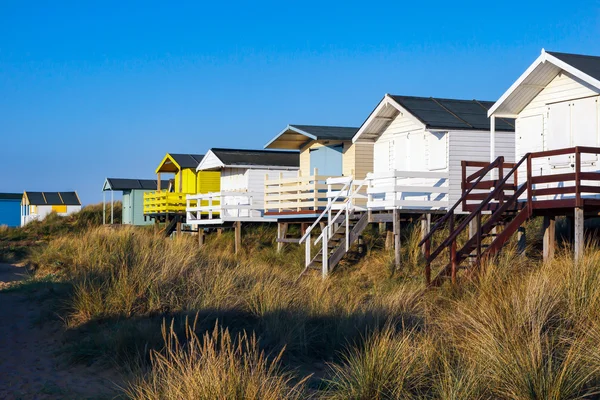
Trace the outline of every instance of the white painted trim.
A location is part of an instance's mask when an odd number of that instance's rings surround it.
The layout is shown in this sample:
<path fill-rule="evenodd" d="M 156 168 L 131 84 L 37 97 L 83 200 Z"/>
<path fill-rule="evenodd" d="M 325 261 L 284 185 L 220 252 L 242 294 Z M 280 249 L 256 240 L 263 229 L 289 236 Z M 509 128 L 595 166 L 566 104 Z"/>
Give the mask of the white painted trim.
<path fill-rule="evenodd" d="M 224 166 L 223 161 L 222 163 L 221 159 L 211 150 L 208 151 L 199 164 L 196 169 L 196 171 L 201 171 L 203 170 L 203 166 L 207 161 L 205 160 L 209 160 L 211 156 L 219 160 L 220 165 L 215 166 L 217 167 L 210 168 L 210 170 L 214 170 L 223 168 Z"/>
<path fill-rule="evenodd" d="M 422 127 L 422 130 L 426 128 L 425 124 L 417 118 L 411 113 L 394 100 L 390 95 L 386 93 L 384 97 L 375 109 L 361 126 L 357 132 L 352 139 L 352 143 L 354 143 L 359 139 L 361 135 L 365 133 L 366 127 L 372 123 L 374 119 L 381 118 L 378 114 L 387 106 L 390 105 L 397 109 L 402 116 L 406 116 L 410 118 L 414 122 Z"/>
<path fill-rule="evenodd" d="M 278 134 L 263 147 L 267 148 L 280 137 L 289 131 L 292 131 L 297 133 L 303 135 L 312 140 L 317 140 L 317 137 L 309 133 L 296 128 L 292 125 L 288 125 L 287 127 Z"/>
<path fill-rule="evenodd" d="M 492 116 L 495 112 L 518 87 L 522 86 L 525 79 L 530 76 L 537 67 L 542 63 L 549 62 L 579 79 L 595 87 L 600 88 L 600 81 L 579 70 L 546 52 L 543 48 L 540 55 L 528 68 L 511 86 L 489 110 L 488 113 L 488 117 Z M 542 87 L 540 91 L 544 88 Z"/>

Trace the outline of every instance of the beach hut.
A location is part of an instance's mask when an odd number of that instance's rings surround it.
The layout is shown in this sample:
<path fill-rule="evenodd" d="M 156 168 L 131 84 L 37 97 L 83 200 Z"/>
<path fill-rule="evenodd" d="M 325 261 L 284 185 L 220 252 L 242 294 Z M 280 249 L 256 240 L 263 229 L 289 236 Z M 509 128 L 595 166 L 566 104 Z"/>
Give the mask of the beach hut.
<path fill-rule="evenodd" d="M 341 199 L 337 195 L 346 184 L 359 183 L 373 167 L 373 144 L 352 143 L 352 139 L 359 128 L 351 127 L 303 125 L 289 125 L 264 146 L 268 149 L 295 150 L 300 152 L 300 166 L 296 177 L 270 179 L 265 180 L 265 215 L 278 221 L 278 243 L 299 243 L 299 238 L 287 237 L 289 223 L 298 223 L 302 225 L 301 231 L 305 231 L 307 224 L 317 219 L 328 206 L 330 202 L 334 203 Z"/>
<path fill-rule="evenodd" d="M 148 218 L 152 218 L 157 222 L 168 222 L 165 234 L 170 234 L 176 228 L 180 229 L 185 220 L 186 212 L 186 194 L 193 194 L 213 192 L 218 192 L 220 188 L 220 171 L 195 171 L 205 155 L 167 153 L 156 169 L 157 179 L 157 190 L 144 193 L 144 215 Z M 165 176 L 172 176 L 167 187 L 163 187 L 161 179 Z"/>
<path fill-rule="evenodd" d="M 546 51 L 542 49 L 541 54 L 509 88 L 491 108 L 488 114 L 493 122 L 501 118 L 516 118 L 516 140 L 515 144 L 516 160 L 524 160 L 518 167 L 517 181 L 522 188 L 518 201 L 527 205 L 523 213 L 529 216 L 544 215 L 544 259 L 552 257 L 555 242 L 554 225 L 556 216 L 567 216 L 573 229 L 575 257 L 580 257 L 584 245 L 583 226 L 585 216 L 597 216 L 600 209 L 600 177 L 598 165 L 600 150 L 600 57 L 596 56 Z M 493 123 L 489 134 L 492 142 L 498 142 L 497 129 Z M 490 160 L 494 159 L 497 154 L 491 153 Z"/>
<path fill-rule="evenodd" d="M 386 223 L 394 243 L 396 267 L 400 265 L 400 221 L 422 217 L 423 236 L 428 234 L 432 213 L 445 213 L 462 195 L 463 176 L 470 174 L 482 164 L 488 165 L 490 152 L 489 121 L 487 113 L 493 103 L 488 101 L 448 99 L 428 97 L 403 96 L 386 94 L 353 136 L 352 143 L 359 148 L 369 148 L 372 153 L 373 164 L 364 181 L 350 187 L 344 195 L 345 207 L 341 207 L 339 212 L 328 211 L 327 217 L 320 217 L 328 224 L 318 239 L 322 241 L 321 249 L 314 257 L 306 240 L 306 268 L 321 268 L 324 276 L 339 262 L 369 223 Z M 504 155 L 507 163 L 514 161 L 514 120 L 500 119 L 497 123 L 496 152 Z M 366 210 L 355 206 L 354 198 L 362 194 L 355 192 L 355 187 L 360 188 L 365 182 L 367 195 Z M 478 196 L 486 195 L 483 188 L 476 190 Z M 465 158 L 472 160 L 470 164 L 462 163 Z"/>
<path fill-rule="evenodd" d="M 114 191 L 122 192 L 122 210 L 121 223 L 127 225 L 147 225 L 154 222 L 150 219 L 144 217 L 143 209 L 144 193 L 157 190 L 158 185 L 157 180 L 145 179 L 106 178 L 102 189 L 103 193 L 103 223 L 114 224 Z M 106 203 L 106 192 L 110 191 L 110 220 L 107 222 Z M 161 187 L 168 187 L 169 181 L 164 179 L 161 183 Z"/>
<path fill-rule="evenodd" d="M 460 224 L 451 229 L 449 237 L 433 250 L 428 258 L 427 267 L 446 249 L 450 249 L 450 261 L 432 280 L 426 279 L 432 284 L 440 283 L 445 276 L 456 282 L 457 271 L 468 268 L 470 264 L 479 265 L 482 258 L 496 255 L 514 234 L 524 236 L 524 222 L 535 216 L 543 217 L 543 258 L 548 261 L 553 255 L 555 244 L 555 220 L 557 216 L 566 216 L 571 222 L 575 259 L 581 258 L 584 244 L 584 217 L 597 217 L 600 212 L 600 173 L 598 167 L 600 124 L 600 57 L 584 55 L 542 51 L 538 57 L 487 112 L 491 122 L 489 133 L 491 145 L 488 163 L 481 165 L 481 170 L 464 179 L 462 202 L 470 213 Z M 502 168 L 498 158 L 498 120 L 515 119 L 515 164 L 510 168 Z M 477 227 L 470 240 L 458 247 L 454 239 L 473 221 Z M 475 198 L 468 192 L 475 186 L 488 188 L 488 195 Z M 498 171 L 492 179 L 481 180 L 491 170 Z M 475 254 L 475 264 L 466 261 Z M 490 214 L 481 224 L 483 212 Z"/>
<path fill-rule="evenodd" d="M 327 190 L 326 179 L 334 177 L 345 177 L 357 179 L 363 179 L 372 169 L 373 162 L 372 145 L 352 144 L 352 139 L 359 128 L 330 126 L 289 125 L 267 144 L 264 148 L 271 149 L 296 150 L 300 152 L 300 167 L 296 178 L 274 179 L 269 179 L 265 182 L 266 188 L 265 207 L 267 215 L 280 218 L 317 217 L 327 204 L 326 197 L 317 194 Z"/>
<path fill-rule="evenodd" d="M 287 179 L 296 177 L 299 166 L 299 156 L 298 152 L 283 151 L 235 149 L 213 148 L 205 156 L 196 169 L 198 173 L 213 171 L 220 171 L 220 191 L 201 194 L 187 195 L 187 223 L 201 227 L 228 224 L 234 224 L 236 231 L 236 238 L 241 238 L 241 223 L 246 222 L 274 222 L 273 218 L 265 218 L 264 211 L 265 180 L 272 179 Z M 236 249 L 240 246 L 236 241 Z"/>
<path fill-rule="evenodd" d="M 16 227 L 20 226 L 20 208 L 21 202 L 23 195 L 22 193 L 0 193 L 0 226 Z"/>
<path fill-rule="evenodd" d="M 489 101 L 449 99 L 425 97 L 402 96 L 386 94 L 352 139 L 354 143 L 371 143 L 374 148 L 374 166 L 369 178 L 369 198 L 367 208 L 372 211 L 392 210 L 397 209 L 405 212 L 444 211 L 461 197 L 462 191 L 463 160 L 468 159 L 476 163 L 489 162 L 490 146 L 488 110 L 494 103 Z M 514 162 L 514 120 L 501 118 L 497 123 L 496 153 L 504 156 L 507 162 Z"/>
<path fill-rule="evenodd" d="M 21 203 L 21 227 L 32 221 L 37 220 L 42 220 L 51 213 L 54 212 L 61 216 L 66 216 L 81 210 L 81 202 L 76 192 L 31 192 L 27 191 L 23 193 Z"/>

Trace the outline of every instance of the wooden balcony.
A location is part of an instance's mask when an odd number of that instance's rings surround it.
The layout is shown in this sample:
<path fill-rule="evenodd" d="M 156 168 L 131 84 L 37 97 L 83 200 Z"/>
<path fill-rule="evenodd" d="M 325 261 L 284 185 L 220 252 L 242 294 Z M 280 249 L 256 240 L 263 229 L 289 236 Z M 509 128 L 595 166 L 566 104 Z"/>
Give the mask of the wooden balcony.
<path fill-rule="evenodd" d="M 445 171 L 396 171 L 377 174 L 371 173 L 367 175 L 368 186 L 367 191 L 368 197 L 367 208 L 374 211 L 381 210 L 406 209 L 423 210 L 443 210 L 449 207 L 448 195 L 449 191 L 449 173 Z"/>
<path fill-rule="evenodd" d="M 144 195 L 144 214 L 147 215 L 176 214 L 184 214 L 186 211 L 186 194 L 184 193 L 167 192 L 166 190 L 161 191 L 145 192 Z"/>
<path fill-rule="evenodd" d="M 327 191 L 328 187 L 326 183 L 328 176 L 310 175 L 312 176 L 301 176 L 290 178 L 265 179 L 264 209 L 266 215 L 297 214 L 317 214 L 324 210 L 327 205 Z"/>

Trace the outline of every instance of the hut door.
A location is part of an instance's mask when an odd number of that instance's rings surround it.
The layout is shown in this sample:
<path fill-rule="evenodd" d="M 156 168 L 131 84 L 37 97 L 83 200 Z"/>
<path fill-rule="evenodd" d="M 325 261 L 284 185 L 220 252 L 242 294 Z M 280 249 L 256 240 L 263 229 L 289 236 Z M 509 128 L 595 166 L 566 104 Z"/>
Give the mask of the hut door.
<path fill-rule="evenodd" d="M 342 176 L 342 159 L 343 145 L 328 146 L 323 146 L 316 148 L 310 150 L 310 173 L 312 174 L 316 167 L 318 170 L 318 174 L 322 176 Z"/>
<path fill-rule="evenodd" d="M 573 101 L 571 105 L 571 131 L 572 142 L 571 146 L 578 146 L 597 147 L 598 143 L 598 97 L 588 98 Z M 597 161 L 597 154 L 581 154 L 581 163 L 591 163 Z"/>
<path fill-rule="evenodd" d="M 131 192 L 123 192 L 122 203 L 122 224 L 131 224 L 133 223 L 132 219 L 131 208 L 132 196 Z"/>
<path fill-rule="evenodd" d="M 553 150 L 571 147 L 570 131 L 571 121 L 570 106 L 569 102 L 562 102 L 549 105 L 548 110 L 548 126 L 546 142 L 546 150 Z M 548 157 L 551 168 L 568 167 L 571 160 L 569 155 L 561 155 L 557 156 Z"/>

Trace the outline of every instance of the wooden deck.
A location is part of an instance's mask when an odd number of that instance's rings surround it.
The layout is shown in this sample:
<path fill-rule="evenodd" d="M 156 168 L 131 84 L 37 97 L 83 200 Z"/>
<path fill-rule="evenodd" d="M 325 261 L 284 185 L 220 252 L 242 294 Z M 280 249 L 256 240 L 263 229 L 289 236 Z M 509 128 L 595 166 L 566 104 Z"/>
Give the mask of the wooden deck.
<path fill-rule="evenodd" d="M 554 221 L 557 216 L 570 216 L 575 220 L 574 255 L 576 260 L 581 257 L 584 244 L 583 227 L 585 215 L 596 216 L 600 214 L 600 175 L 595 164 L 582 164 L 582 155 L 589 154 L 600 155 L 600 148 L 584 147 L 574 147 L 526 154 L 518 163 L 504 163 L 503 156 L 488 164 L 463 161 L 462 197 L 448 211 L 422 240 L 420 244 L 425 246 L 426 265 L 425 272 L 427 284 L 439 286 L 446 277 L 456 284 L 458 271 L 462 269 L 479 269 L 483 259 L 496 255 L 514 234 L 522 231 L 522 225 L 533 216 L 544 216 L 544 259 L 553 255 L 555 238 Z M 560 171 L 544 175 L 533 169 L 532 165 L 537 159 L 569 155 L 574 163 Z M 431 264 L 447 249 L 449 253 L 447 264 L 432 278 Z M 432 249 L 432 238 L 435 232 L 447 225 L 451 234 Z M 457 249 L 457 237 L 468 228 L 470 237 L 461 247 Z M 459 205 L 470 213 L 459 222 L 455 212 Z M 477 172 L 466 175 L 467 167 L 481 167 Z M 518 175 L 520 169 L 526 174 L 521 181 Z"/>

